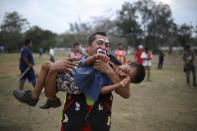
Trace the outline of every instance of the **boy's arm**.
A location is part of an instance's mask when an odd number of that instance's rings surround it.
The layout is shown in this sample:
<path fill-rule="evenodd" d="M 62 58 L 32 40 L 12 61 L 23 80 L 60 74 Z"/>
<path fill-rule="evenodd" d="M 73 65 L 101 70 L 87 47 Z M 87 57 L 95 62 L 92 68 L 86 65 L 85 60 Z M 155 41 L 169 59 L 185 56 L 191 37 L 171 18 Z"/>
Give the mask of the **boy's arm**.
<path fill-rule="evenodd" d="M 122 87 L 125 88 L 129 86 L 130 84 L 130 78 L 128 77 L 126 78 L 119 83 L 113 85 L 107 86 L 102 87 L 101 90 L 101 94 L 106 94 L 111 92 L 117 89 Z"/>
<path fill-rule="evenodd" d="M 101 92 L 99 93 L 103 94 L 107 94 L 114 90 L 116 90 L 116 89 L 121 87 L 121 84 L 119 83 L 116 84 L 108 86 L 105 86 L 101 88 Z"/>
<path fill-rule="evenodd" d="M 109 65 L 109 63 L 103 63 L 102 61 L 98 60 L 96 60 L 94 64 L 94 68 L 98 70 L 98 71 L 107 75 L 112 82 L 112 84 L 116 84 L 120 82 L 121 81 L 119 77 Z M 118 88 L 115 90 L 117 94 L 118 94 L 122 97 L 125 98 L 129 98 L 130 96 L 130 88 L 128 87 L 124 87 L 126 88 Z"/>
<path fill-rule="evenodd" d="M 107 55 L 101 54 L 97 54 L 92 56 L 87 57 L 87 58 L 84 62 L 83 64 L 86 66 L 93 64 L 95 60 L 100 60 L 105 63 L 109 61 L 109 57 Z"/>
<path fill-rule="evenodd" d="M 83 65 L 87 66 L 93 64 L 96 58 L 96 56 L 94 55 L 92 56 L 86 57 L 88 58 L 84 61 Z"/>
<path fill-rule="evenodd" d="M 107 75 L 114 85 L 115 84 L 116 84 L 120 82 L 120 79 L 119 76 L 116 74 L 117 73 L 112 70 L 111 71 L 108 69 L 107 69 L 105 74 Z M 121 96 L 122 97 L 126 99 L 130 97 L 130 89 L 128 85 L 127 87 L 123 88 L 117 88 L 116 87 L 115 92 Z"/>

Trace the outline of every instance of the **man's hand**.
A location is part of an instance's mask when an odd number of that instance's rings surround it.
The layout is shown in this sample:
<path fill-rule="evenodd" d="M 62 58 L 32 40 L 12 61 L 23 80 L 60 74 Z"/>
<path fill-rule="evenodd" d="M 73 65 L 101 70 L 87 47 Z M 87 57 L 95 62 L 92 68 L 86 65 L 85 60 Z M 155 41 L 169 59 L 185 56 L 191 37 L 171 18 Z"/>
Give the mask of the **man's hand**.
<path fill-rule="evenodd" d="M 56 72 L 61 72 L 65 71 L 69 73 L 72 73 L 72 70 L 76 69 L 74 67 L 74 66 L 78 66 L 72 62 L 71 61 L 71 60 L 64 58 L 62 59 L 61 59 L 56 62 L 52 65 L 51 69 Z"/>
<path fill-rule="evenodd" d="M 127 77 L 120 82 L 122 88 L 123 87 L 129 87 L 131 81 L 129 76 Z"/>
<path fill-rule="evenodd" d="M 28 64 L 28 68 L 29 66 L 30 68 L 33 67 L 33 64 Z"/>
<path fill-rule="evenodd" d="M 68 58 L 67 60 L 71 62 L 78 61 L 80 61 L 82 57 L 78 58 Z"/>

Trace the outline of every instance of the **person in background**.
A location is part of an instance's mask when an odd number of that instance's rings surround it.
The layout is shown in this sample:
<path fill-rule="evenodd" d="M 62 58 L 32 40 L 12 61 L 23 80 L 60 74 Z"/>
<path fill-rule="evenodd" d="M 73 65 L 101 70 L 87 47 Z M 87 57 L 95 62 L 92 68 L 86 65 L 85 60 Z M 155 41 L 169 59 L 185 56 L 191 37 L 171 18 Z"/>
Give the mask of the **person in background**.
<path fill-rule="evenodd" d="M 54 53 L 55 53 L 53 48 L 50 48 L 49 53 L 50 57 L 50 61 L 54 63 L 55 61 L 54 57 Z"/>
<path fill-rule="evenodd" d="M 139 45 L 138 47 L 138 51 L 136 51 L 135 58 L 137 63 L 143 64 L 143 58 L 142 60 L 141 55 L 143 51 L 143 45 Z"/>
<path fill-rule="evenodd" d="M 33 87 L 35 87 L 36 83 L 36 79 L 34 70 L 33 68 L 34 64 L 34 60 L 32 55 L 32 51 L 31 53 L 30 49 L 32 46 L 32 41 L 30 39 L 26 39 L 25 42 L 25 46 L 21 49 L 20 53 L 19 66 L 21 73 L 23 76 L 20 78 L 19 83 L 19 90 L 23 90 L 25 81 L 26 81 L 27 78 L 31 84 L 32 82 Z"/>
<path fill-rule="evenodd" d="M 40 47 L 39 52 L 40 57 L 42 57 L 43 53 L 43 49 L 41 48 Z"/>
<path fill-rule="evenodd" d="M 80 51 L 80 47 L 79 43 L 75 43 L 73 47 L 73 51 L 69 54 L 69 58 L 76 58 L 77 60 L 81 60 L 82 56 L 84 56 L 84 54 Z"/>
<path fill-rule="evenodd" d="M 125 64 L 126 60 L 126 52 L 127 51 L 123 50 L 123 47 L 121 43 L 118 44 L 118 50 L 117 48 L 114 52 L 114 56 L 123 64 Z"/>
<path fill-rule="evenodd" d="M 197 86 L 196 83 L 196 72 L 194 63 L 195 57 L 195 55 L 193 51 L 192 51 L 190 46 L 188 45 L 187 44 L 186 49 L 183 56 L 184 64 L 184 69 L 186 73 L 186 81 L 189 86 L 190 82 L 190 73 L 192 70 L 193 78 L 193 86 L 195 87 Z"/>
<path fill-rule="evenodd" d="M 162 69 L 163 65 L 164 57 L 165 56 L 163 51 L 161 50 L 159 51 L 158 64 L 158 69 Z"/>
<path fill-rule="evenodd" d="M 152 56 L 152 52 L 146 47 L 144 52 L 142 53 L 141 57 L 143 60 L 143 67 L 144 65 L 146 72 L 147 70 L 147 80 L 150 81 L 150 72 L 152 63 L 151 62 Z"/>

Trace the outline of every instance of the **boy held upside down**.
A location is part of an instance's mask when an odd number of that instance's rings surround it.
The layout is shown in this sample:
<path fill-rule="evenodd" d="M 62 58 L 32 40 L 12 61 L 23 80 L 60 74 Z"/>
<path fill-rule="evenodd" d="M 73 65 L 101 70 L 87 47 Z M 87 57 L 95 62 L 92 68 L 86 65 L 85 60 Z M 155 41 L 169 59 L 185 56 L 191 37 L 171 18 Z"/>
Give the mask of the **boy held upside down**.
<path fill-rule="evenodd" d="M 95 60 L 99 60 L 105 63 L 109 61 L 109 57 L 107 55 L 102 54 L 98 54 L 91 56 L 82 58 L 82 67 L 78 67 L 74 72 L 71 72 L 71 70 L 67 70 L 67 72 L 59 72 L 57 75 L 56 81 L 56 85 L 49 85 L 47 81 L 51 79 L 49 73 L 54 63 L 49 62 L 45 62 L 42 66 L 38 77 L 38 81 L 35 88 L 32 92 L 30 91 L 25 91 L 14 90 L 13 94 L 18 100 L 27 104 L 31 106 L 35 106 L 37 104 L 42 89 L 45 87 L 45 95 L 50 98 L 48 99 L 46 104 L 40 106 L 41 109 L 47 109 L 51 107 L 56 108 L 54 107 L 59 107 L 61 104 L 60 99 L 56 97 L 57 90 L 58 91 L 64 91 L 71 94 L 79 94 L 83 92 L 86 95 L 95 101 L 98 97 L 100 93 L 102 94 L 106 94 L 118 88 L 122 88 L 127 87 L 129 86 L 130 82 L 135 83 L 140 83 L 144 78 L 145 74 L 144 67 L 140 64 L 135 63 L 133 62 L 129 62 L 123 65 L 118 66 L 111 62 L 110 62 L 113 66 L 114 67 L 114 71 L 120 76 L 122 81 L 118 83 L 113 85 L 105 80 L 104 76 L 102 76 L 103 74 L 95 70 L 92 65 L 93 65 Z M 74 64 L 71 64 L 69 68 L 73 68 Z M 71 59 L 68 60 L 72 61 Z"/>

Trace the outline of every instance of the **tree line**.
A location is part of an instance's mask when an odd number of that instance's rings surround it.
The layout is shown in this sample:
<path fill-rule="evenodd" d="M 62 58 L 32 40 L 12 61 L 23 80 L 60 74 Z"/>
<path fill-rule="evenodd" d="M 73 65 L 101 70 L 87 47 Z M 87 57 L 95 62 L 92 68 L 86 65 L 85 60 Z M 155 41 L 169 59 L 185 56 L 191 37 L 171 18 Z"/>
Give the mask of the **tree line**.
<path fill-rule="evenodd" d="M 105 16 L 97 17 L 93 18 L 91 22 L 78 22 L 70 23 L 70 29 L 61 34 L 57 34 L 49 30 L 45 30 L 37 26 L 31 27 L 27 19 L 22 17 L 17 11 L 5 13 L 3 21 L 0 25 L 0 46 L 5 46 L 8 53 L 9 52 L 18 52 L 24 44 L 24 40 L 28 38 L 32 39 L 34 45 L 32 50 L 35 52 L 38 52 L 40 47 L 47 50 L 51 47 L 72 47 L 73 44 L 77 42 L 80 43 L 85 43 L 89 35 L 97 31 L 105 31 L 108 35 L 110 39 L 110 43 L 112 50 L 116 47 L 118 43 L 122 43 L 125 48 L 132 47 L 136 48 L 140 44 L 150 48 L 155 52 L 162 46 L 169 46 L 171 50 L 172 46 L 181 46 L 183 47 L 188 44 L 191 45 L 197 45 L 197 25 L 193 25 L 186 23 L 180 25 L 176 24 L 172 16 L 172 13 L 169 5 L 161 3 L 157 3 L 151 0 L 140 0 L 134 3 L 126 2 L 123 4 L 121 9 L 116 12 L 118 12 L 116 17 L 112 19 L 110 16 Z"/>

